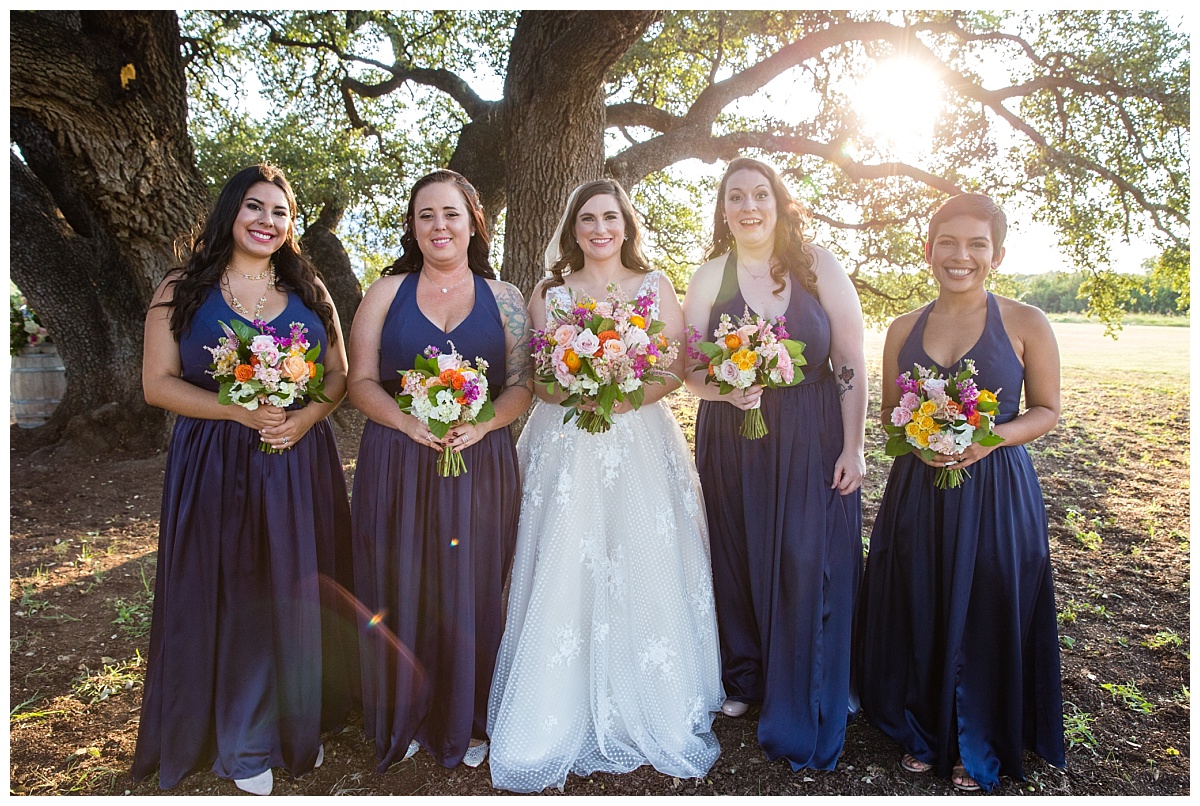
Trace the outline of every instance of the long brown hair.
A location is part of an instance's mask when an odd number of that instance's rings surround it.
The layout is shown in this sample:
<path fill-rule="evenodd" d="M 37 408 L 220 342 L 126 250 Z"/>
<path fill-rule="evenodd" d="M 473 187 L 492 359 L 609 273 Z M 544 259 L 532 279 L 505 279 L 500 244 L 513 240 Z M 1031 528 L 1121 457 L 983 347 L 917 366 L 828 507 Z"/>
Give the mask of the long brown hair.
<path fill-rule="evenodd" d="M 813 268 L 815 257 L 808 245 L 812 238 L 808 228 L 811 222 L 809 211 L 803 204 L 794 198 L 776 170 L 766 163 L 747 157 L 739 157 L 731 161 L 719 183 L 713 221 L 713 241 L 705 259 L 712 259 L 736 249 L 736 244 L 726 220 L 725 197 L 728 180 L 733 173 L 743 169 L 753 170 L 765 177 L 775 199 L 777 215 L 771 264 L 771 274 L 777 282 L 775 293 L 782 292 L 786 286 L 783 279 L 789 271 L 796 275 L 808 292 L 815 296 L 817 292 L 817 278 Z"/>
<path fill-rule="evenodd" d="M 467 253 L 469 269 L 474 273 L 490 279 L 499 279 L 489 260 L 489 238 L 484 213 L 476 189 L 462 174 L 443 168 L 426 175 L 415 182 L 411 191 L 405 218 L 405 228 L 401 238 L 402 254 L 395 262 L 381 271 L 383 276 L 419 271 L 423 267 L 424 257 L 414 234 L 414 223 L 415 201 L 419 191 L 432 184 L 441 182 L 455 185 L 463 196 L 475 231 L 469 240 Z"/>
<path fill-rule="evenodd" d="M 584 183 L 575 191 L 562 220 L 558 244 L 560 258 L 548 268 L 551 276 L 542 286 L 543 297 L 549 288 L 564 285 L 566 273 L 580 271 L 584 265 L 585 256 L 575 237 L 575 222 L 582 207 L 592 198 L 599 195 L 610 195 L 615 197 L 624 221 L 624 238 L 621 249 L 621 262 L 625 267 L 638 272 L 647 273 L 653 270 L 643 253 L 641 230 L 637 213 L 628 195 L 619 183 L 612 179 L 606 178 Z"/>
<path fill-rule="evenodd" d="M 198 235 L 191 240 L 185 264 L 169 282 L 173 289 L 172 301 L 157 303 L 171 308 L 170 327 L 177 342 L 187 330 L 194 315 L 211 287 L 218 284 L 225 268 L 232 259 L 234 244 L 232 230 L 246 194 L 253 185 L 263 182 L 273 184 L 282 190 L 287 200 L 289 212 L 289 228 L 280 246 L 271 257 L 278 284 L 300 296 L 305 306 L 318 315 L 325 328 L 330 345 L 336 341 L 337 333 L 334 323 L 335 312 L 317 282 L 317 274 L 313 266 L 301 253 L 295 231 L 296 201 L 289 182 L 278 167 L 265 163 L 243 168 L 226 182 Z"/>

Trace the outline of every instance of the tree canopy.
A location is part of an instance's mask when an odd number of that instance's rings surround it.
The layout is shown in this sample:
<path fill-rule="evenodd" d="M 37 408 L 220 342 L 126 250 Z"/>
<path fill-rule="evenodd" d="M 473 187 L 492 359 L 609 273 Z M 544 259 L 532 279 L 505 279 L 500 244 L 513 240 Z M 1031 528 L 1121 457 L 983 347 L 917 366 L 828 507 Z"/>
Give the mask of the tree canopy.
<path fill-rule="evenodd" d="M 649 16 L 641 33 L 605 70 L 597 86 L 603 105 L 603 170 L 632 190 L 647 219 L 655 256 L 683 284 L 710 226 L 698 213 L 711 199 L 719 162 L 747 152 L 777 164 L 816 213 L 819 239 L 837 250 L 859 286 L 868 315 L 879 321 L 928 297 L 932 290 L 920 269 L 923 228 L 933 208 L 949 194 L 966 190 L 992 193 L 1006 203 L 1018 227 L 1023 216 L 1051 225 L 1068 259 L 1091 274 L 1092 307 L 1106 321 L 1118 317 L 1123 292 L 1107 264 L 1113 239 L 1149 239 L 1162 250 L 1189 251 L 1189 43 L 1178 22 L 1158 13 L 1121 11 L 991 12 L 674 11 Z M 195 119 L 192 128 L 204 169 L 212 152 L 213 178 L 228 174 L 230 158 L 265 153 L 302 177 L 296 181 L 314 201 L 338 192 L 355 222 L 346 230 L 363 266 L 370 268 L 395 251 L 405 187 L 433 166 L 455 166 L 476 183 L 492 216 L 507 206 L 511 185 L 538 181 L 549 227 L 571 185 L 517 174 L 503 119 L 520 111 L 508 66 L 523 29 L 546 22 L 535 12 L 203 12 L 184 17 Z M 942 95 L 940 109 L 912 108 L 927 142 L 917 153 L 872 130 L 856 90 L 872 71 L 916 64 Z M 551 12 L 563 25 L 556 37 L 601 36 L 610 20 L 585 12 Z M 247 106 L 228 103 L 249 90 L 245 75 L 254 75 L 270 112 L 266 124 L 254 124 Z M 528 291 L 540 267 L 513 263 L 520 253 L 505 244 L 504 273 Z M 563 71 L 572 80 L 570 51 L 561 63 L 548 51 L 539 80 Z M 697 160 L 717 167 L 683 172 L 678 165 Z M 232 131 L 243 137 L 245 149 L 231 148 Z M 562 109 L 562 127 L 571 126 L 573 110 Z M 929 87 L 898 87 L 915 95 Z"/>
<path fill-rule="evenodd" d="M 653 258 L 683 287 L 710 233 L 705 218 L 723 162 L 743 153 L 773 162 L 814 211 L 817 239 L 840 255 L 876 323 L 933 294 L 920 257 L 925 225 L 933 209 L 950 194 L 973 190 L 996 195 L 1015 221 L 1045 221 L 1086 278 L 1083 288 L 1099 316 L 1114 322 L 1130 294 L 1126 282 L 1106 264 L 1115 239 L 1149 239 L 1160 254 L 1156 273 L 1186 291 L 1189 261 L 1189 41 L 1180 21 L 1152 11 L 618 11 L 192 11 L 16 11 L 10 13 L 10 136 L 11 276 L 49 328 L 67 366 L 67 395 L 43 431 L 54 439 L 85 413 L 72 432 L 161 440 L 165 417 L 144 407 L 139 386 L 143 317 L 152 294 L 212 201 L 210 195 L 237 167 L 266 158 L 283 166 L 298 192 L 305 243 L 348 326 L 361 294 L 346 250 L 366 277 L 396 257 L 406 195 L 415 177 L 440 166 L 469 176 L 502 236 L 494 257 L 505 277 L 528 293 L 542 272 L 542 253 L 572 187 L 607 174 L 629 188 L 646 216 Z"/>

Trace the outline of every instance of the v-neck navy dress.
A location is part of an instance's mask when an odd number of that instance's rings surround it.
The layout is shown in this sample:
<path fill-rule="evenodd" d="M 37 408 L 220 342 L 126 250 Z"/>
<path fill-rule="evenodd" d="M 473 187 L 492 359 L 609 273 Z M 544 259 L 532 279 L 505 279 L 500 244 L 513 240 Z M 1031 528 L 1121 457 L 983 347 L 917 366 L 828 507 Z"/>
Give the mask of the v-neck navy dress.
<path fill-rule="evenodd" d="M 855 673 L 863 709 L 869 720 L 919 760 L 936 765 L 939 774 L 948 775 L 960 756 L 968 774 L 988 790 L 996 785 L 1001 774 L 1022 779 L 1022 748 L 1030 748 L 1055 767 L 1064 765 L 1059 653 L 1046 513 L 1040 486 L 1025 445 L 1001 445 L 968 469 L 970 476 L 960 487 L 940 491 L 933 484 L 936 471 L 911 453 L 895 458 L 874 527 L 855 627 Z M 998 423 L 1010 422 L 1018 413 L 1025 371 L 1005 331 L 996 298 L 989 292 L 987 320 L 981 339 L 964 357 L 975 360 L 977 386 L 998 393 Z M 898 355 L 901 372 L 919 364 L 949 375 L 924 352 L 923 337 L 931 303 L 918 319 Z"/>
<path fill-rule="evenodd" d="M 357 650 L 352 620 L 339 620 L 339 590 L 352 587 L 348 501 L 341 463 L 329 419 L 320 420 L 293 448 L 274 455 L 261 452 L 258 432 L 232 420 L 210 420 L 177 415 L 166 461 L 150 646 L 133 775 L 138 781 L 158 770 L 160 789 L 170 789 L 191 771 L 210 766 L 219 777 L 242 780 L 279 766 L 297 775 L 310 771 L 318 754 L 321 730 L 341 729 L 358 690 Z M 218 321 L 249 320 L 231 311 L 215 285 L 194 315 L 179 345 L 183 380 L 214 393 L 220 385 L 206 372 L 213 360 L 205 346 L 216 346 L 223 333 Z M 309 341 L 326 350 L 329 341 L 321 320 L 292 292 L 285 308 L 270 324 L 284 335 L 293 321 L 307 325 Z"/>
<path fill-rule="evenodd" d="M 502 589 L 514 555 L 522 482 L 510 429 L 495 429 L 461 452 L 468 471 L 459 477 L 441 477 L 435 468 L 439 453 L 396 430 L 369 420 L 361 438 L 352 499 L 355 581 L 361 602 L 376 619 L 362 625 L 361 639 L 365 733 L 375 746 L 379 773 L 402 758 L 414 738 L 445 767 L 459 764 L 472 737 L 486 738 L 488 695 L 503 628 Z M 379 378 L 391 394 L 400 390 L 401 375 L 430 344 L 444 351 L 454 347 L 469 362 L 480 356 L 489 363 L 489 391 L 494 401 L 504 386 L 506 350 L 504 329 L 494 295 L 483 276 L 474 276 L 475 303 L 468 317 L 448 334 L 424 316 L 416 301 L 419 272 L 404 277 L 386 314 L 381 336 Z"/>
<path fill-rule="evenodd" d="M 727 696 L 735 701 L 763 703 L 758 723 L 758 740 L 769 759 L 786 758 L 793 768 L 834 769 L 842 749 L 848 719 L 854 710 L 850 689 L 850 650 L 853 607 L 862 570 L 861 491 L 842 496 L 831 488 L 835 464 L 843 449 L 841 406 L 829 359 L 830 324 L 823 307 L 794 277 L 790 279 L 791 296 L 784 315 L 789 336 L 805 343 L 804 381 L 793 387 L 765 390 L 760 408 L 769 433 L 756 441 L 740 436 L 744 412 L 725 401 L 700 401 L 696 429 L 697 461 L 709 524 L 715 597 L 722 661 L 722 680 Z M 742 316 L 747 306 L 737 281 L 736 262 L 731 253 L 710 316 L 708 339 L 717 326 L 721 313 Z"/>

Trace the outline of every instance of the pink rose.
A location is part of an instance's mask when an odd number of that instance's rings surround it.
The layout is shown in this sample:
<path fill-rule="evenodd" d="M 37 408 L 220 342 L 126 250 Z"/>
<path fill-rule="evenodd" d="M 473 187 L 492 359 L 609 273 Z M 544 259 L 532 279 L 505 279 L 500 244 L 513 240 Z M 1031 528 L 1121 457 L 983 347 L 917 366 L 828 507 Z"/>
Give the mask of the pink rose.
<path fill-rule="evenodd" d="M 904 406 L 898 406 L 891 412 L 891 421 L 894 426 L 903 426 L 910 422 L 912 418 L 912 411 Z"/>
<path fill-rule="evenodd" d="M 625 355 L 626 351 L 626 345 L 618 338 L 611 338 L 603 343 L 603 351 L 605 356 L 611 358 L 616 358 Z"/>
<path fill-rule="evenodd" d="M 443 372 L 449 369 L 458 369 L 462 366 L 463 362 L 459 356 L 452 354 L 441 354 L 437 356 L 437 364 L 439 372 Z"/>
<path fill-rule="evenodd" d="M 586 328 L 575 336 L 574 348 L 577 354 L 581 356 L 592 356 L 600 349 L 600 343 L 598 337 L 588 328 Z"/>
<path fill-rule="evenodd" d="M 919 398 L 915 393 L 910 392 L 903 394 L 899 406 L 911 412 L 919 408 L 920 404 Z"/>
<path fill-rule="evenodd" d="M 725 360 L 718 368 L 717 374 L 719 379 L 731 384 L 736 384 L 739 380 L 741 376 L 741 372 L 737 365 L 731 360 Z"/>
<path fill-rule="evenodd" d="M 564 348 L 571 347 L 576 334 L 576 330 L 574 326 L 567 324 L 562 324 L 554 332 L 552 337 L 555 344 Z"/>

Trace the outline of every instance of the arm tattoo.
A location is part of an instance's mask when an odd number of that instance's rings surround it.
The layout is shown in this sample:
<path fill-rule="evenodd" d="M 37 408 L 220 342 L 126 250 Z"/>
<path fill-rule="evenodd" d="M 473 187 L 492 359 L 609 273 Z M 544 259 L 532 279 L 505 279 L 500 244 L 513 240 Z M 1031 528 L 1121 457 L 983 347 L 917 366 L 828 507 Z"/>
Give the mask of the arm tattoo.
<path fill-rule="evenodd" d="M 505 325 L 506 337 L 512 344 L 506 366 L 505 386 L 528 386 L 532 376 L 532 364 L 528 353 L 529 329 L 527 313 L 523 298 L 518 290 L 510 284 L 505 284 L 496 297 L 497 305 Z"/>
<path fill-rule="evenodd" d="M 845 393 L 854 388 L 850 382 L 854 377 L 855 374 L 853 369 L 844 365 L 841 370 L 837 378 L 837 388 L 840 401 L 844 399 Z"/>

